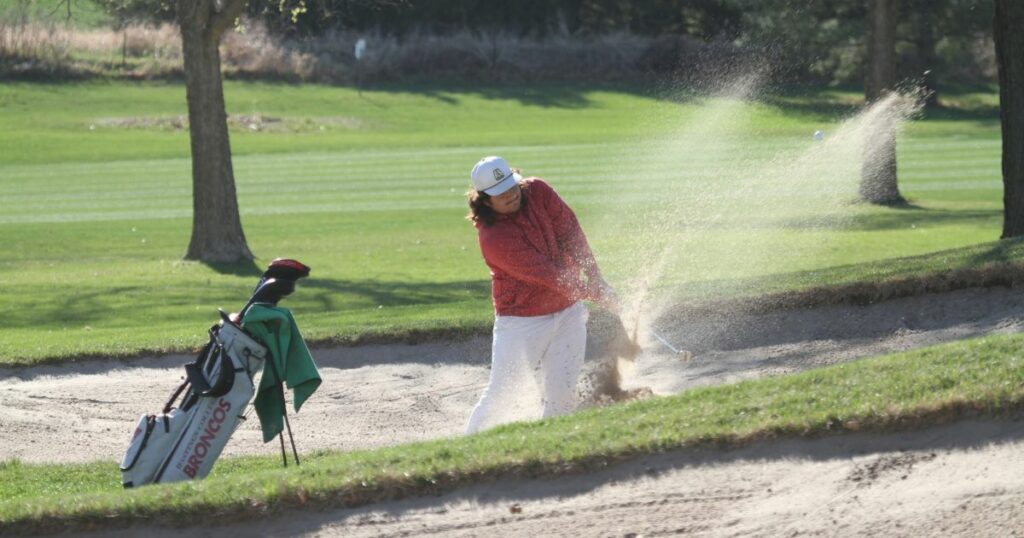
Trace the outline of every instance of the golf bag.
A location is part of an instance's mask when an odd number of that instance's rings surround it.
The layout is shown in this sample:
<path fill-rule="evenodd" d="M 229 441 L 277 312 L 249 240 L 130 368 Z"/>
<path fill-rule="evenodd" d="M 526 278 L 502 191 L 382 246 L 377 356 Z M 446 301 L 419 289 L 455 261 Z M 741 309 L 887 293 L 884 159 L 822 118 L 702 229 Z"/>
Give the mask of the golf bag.
<path fill-rule="evenodd" d="M 152 483 L 171 482 L 206 477 L 243 417 L 245 410 L 256 391 L 255 377 L 261 372 L 269 353 L 266 348 L 229 320 L 222 311 L 223 322 L 210 328 L 210 339 L 196 361 L 185 366 L 186 380 L 174 391 L 160 414 L 141 416 L 128 449 L 121 463 L 122 483 L 127 488 Z M 174 407 L 180 394 L 180 405 Z"/>
<path fill-rule="evenodd" d="M 120 465 L 123 487 L 128 488 L 154 483 L 163 483 L 202 478 L 207 475 L 241 421 L 245 420 L 245 410 L 255 394 L 259 375 L 268 361 L 273 364 L 269 350 L 237 324 L 224 312 L 220 310 L 221 322 L 209 329 L 209 340 L 194 362 L 185 365 L 185 380 L 175 389 L 159 414 L 142 415 Z M 238 316 L 240 321 L 251 305 L 258 303 L 276 304 L 279 299 L 293 291 L 296 279 L 308 275 L 309 268 L 293 260 L 275 260 L 261 280 L 249 301 Z M 283 269 L 281 264 L 293 264 Z"/>

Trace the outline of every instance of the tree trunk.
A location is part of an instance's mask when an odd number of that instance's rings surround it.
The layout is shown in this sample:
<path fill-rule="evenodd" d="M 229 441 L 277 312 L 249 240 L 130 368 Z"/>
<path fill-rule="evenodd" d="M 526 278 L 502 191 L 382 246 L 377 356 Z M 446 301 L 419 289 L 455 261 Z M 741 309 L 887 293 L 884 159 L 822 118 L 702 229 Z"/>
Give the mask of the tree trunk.
<path fill-rule="evenodd" d="M 211 263 L 225 263 L 252 260 L 253 256 L 247 245 L 240 220 L 234 180 L 218 47 L 224 30 L 233 23 L 245 4 L 245 0 L 178 0 L 178 21 L 181 31 L 190 131 L 193 185 L 193 226 L 191 238 L 185 258 Z"/>
<path fill-rule="evenodd" d="M 1024 35 L 1021 31 L 1024 26 L 1024 3 L 1019 0 L 996 0 L 994 23 L 994 34 L 1000 93 L 1000 111 L 1002 134 L 1002 166 L 1004 189 L 1004 221 L 1002 238 L 1024 236 Z"/>
<path fill-rule="evenodd" d="M 892 205 L 905 203 L 897 184 L 895 121 L 890 114 L 879 114 L 879 126 L 870 130 L 865 141 L 859 193 L 862 199 L 875 204 Z M 869 105 L 893 90 L 896 82 L 895 45 L 896 23 L 896 0 L 868 0 L 868 70 L 865 82 L 865 98 Z"/>

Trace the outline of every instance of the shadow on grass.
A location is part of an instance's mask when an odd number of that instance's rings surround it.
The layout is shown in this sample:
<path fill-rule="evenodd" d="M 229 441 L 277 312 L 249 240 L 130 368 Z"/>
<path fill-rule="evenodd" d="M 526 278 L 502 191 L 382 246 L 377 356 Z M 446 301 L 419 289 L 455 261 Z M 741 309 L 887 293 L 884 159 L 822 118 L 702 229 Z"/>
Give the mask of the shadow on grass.
<path fill-rule="evenodd" d="M 787 113 L 818 121 L 836 121 L 853 116 L 863 110 L 863 105 L 832 100 L 809 94 L 786 94 L 782 95 L 766 95 L 761 98 L 763 103 Z"/>
<path fill-rule="evenodd" d="M 200 328 L 217 315 L 206 309 L 212 305 L 236 311 L 248 300 L 251 288 L 234 285 L 198 284 L 194 287 L 177 290 L 154 290 L 144 285 L 95 287 L 71 290 L 63 294 L 64 301 L 45 307 L 33 308 L 8 323 L 10 328 L 79 328 L 83 326 L 131 328 L 140 324 L 139 313 L 160 311 L 164 322 L 186 323 L 195 318 Z M 299 313 L 305 312 L 360 311 L 375 312 L 378 307 L 396 307 L 421 306 L 425 309 L 472 300 L 482 301 L 490 296 L 489 281 L 462 281 L 439 283 L 426 283 L 361 280 L 304 279 L 299 281 L 296 291 L 281 301 L 281 305 Z M 257 278 L 262 272 L 257 268 L 253 274 Z M 412 319 L 425 319 L 426 314 Z M 396 319 L 395 323 L 400 325 L 403 319 Z"/>
<path fill-rule="evenodd" d="M 976 264 L 997 263 L 1002 263 L 1021 260 L 1020 259 L 1024 250 L 1024 238 L 1012 238 L 997 242 L 989 249 L 970 258 L 971 262 Z"/>
<path fill-rule="evenodd" d="M 925 108 L 922 112 L 921 120 L 952 121 L 975 121 L 995 125 L 999 123 L 1000 119 L 998 106 L 990 105 L 956 106 L 942 105 L 941 100 L 939 105 Z"/>
<path fill-rule="evenodd" d="M 448 85 L 436 83 L 422 84 L 372 84 L 359 87 L 360 92 L 387 92 L 406 93 L 424 96 L 449 105 L 457 105 L 464 96 L 477 96 L 490 100 L 502 100 L 517 101 L 521 104 L 546 108 L 583 109 L 594 104 L 587 94 L 596 90 L 607 89 L 623 93 L 640 94 L 644 93 L 639 86 L 621 85 L 603 87 L 590 85 L 560 84 L 542 84 L 532 85 L 522 84 L 500 85 L 471 85 L 463 83 L 455 83 Z M 364 99 L 373 99 L 364 95 Z"/>
<path fill-rule="evenodd" d="M 761 102 L 790 114 L 817 121 L 836 121 L 851 117 L 864 110 L 864 104 L 860 102 L 839 101 L 811 92 L 786 92 L 780 94 L 766 95 L 761 98 Z M 925 107 L 915 121 L 973 121 L 996 125 L 999 121 L 999 106 L 979 104 L 959 106 L 951 104 L 943 104 L 940 96 L 940 104 Z"/>
<path fill-rule="evenodd" d="M 460 301 L 473 298 L 488 297 L 490 293 L 490 281 L 481 280 L 446 282 L 399 282 L 368 279 L 363 280 L 321 279 L 310 278 L 300 281 L 296 294 L 304 293 L 302 288 L 315 290 L 313 300 L 326 310 L 333 310 L 341 298 L 347 303 L 368 308 L 422 305 L 426 306 Z"/>
<path fill-rule="evenodd" d="M 338 334 L 310 343 L 321 347 L 358 344 L 412 344 L 464 339 L 486 333 L 490 328 L 486 322 L 464 321 L 454 323 L 447 320 L 444 313 L 468 302 L 479 303 L 481 320 L 489 318 L 490 282 L 481 280 L 434 283 L 414 283 L 368 280 L 303 279 L 294 293 L 281 301 L 280 305 L 294 311 L 301 327 L 303 314 L 333 313 L 346 320 L 338 329 Z M 235 312 L 248 300 L 248 288 L 239 293 L 236 286 L 206 286 L 182 290 L 169 296 L 167 291 L 158 293 L 145 286 L 116 286 L 67 293 L 65 301 L 47 308 L 31 309 L 28 314 L 9 324 L 11 328 L 47 330 L 90 330 L 89 326 L 107 330 L 112 328 L 128 330 L 145 322 L 147 312 L 163 310 L 161 320 L 180 328 L 182 324 L 195 323 L 195 333 L 200 336 L 217 319 L 216 306 Z M 87 353 L 74 358 L 44 360 L 38 363 L 43 370 L 26 369 L 17 375 L 24 379 L 46 374 L 48 368 L 59 363 L 62 372 L 94 372 L 124 367 L 125 361 L 193 354 L 190 348 L 164 350 L 141 349 L 132 354 L 119 354 L 116 358 L 108 354 Z M 430 358 L 431 363 L 449 361 L 462 362 L 479 360 L 478 353 L 468 357 Z M 340 360 L 348 368 L 353 364 L 350 354 Z M 404 357 L 405 362 L 420 362 L 428 358 Z M 387 307 L 408 307 L 397 315 Z M 199 336 L 192 345 L 198 348 L 205 340 Z M 129 301 L 132 309 L 124 308 Z"/>
<path fill-rule="evenodd" d="M 856 216 L 843 223 L 842 228 L 855 231 L 881 231 L 905 228 L 920 228 L 932 226 L 981 226 L 987 223 L 1001 218 L 1002 212 L 998 210 L 959 210 L 929 209 L 910 205 L 905 207 L 893 207 L 894 211 L 887 211 L 871 214 Z"/>
<path fill-rule="evenodd" d="M 782 228 L 799 230 L 820 229 L 838 229 L 852 231 L 882 231 L 915 228 L 924 228 L 938 226 L 982 226 L 998 222 L 1002 215 L 1001 210 L 957 210 L 931 209 L 911 204 L 900 206 L 886 206 L 890 211 L 846 217 L 838 216 L 834 219 L 820 218 L 788 219 L 778 224 Z"/>
<path fill-rule="evenodd" d="M 228 263 L 203 263 L 218 274 L 242 277 L 253 277 L 257 278 L 262 274 L 263 270 L 253 259 L 248 261 Z"/>
<path fill-rule="evenodd" d="M 215 318 L 216 310 L 196 310 L 211 305 L 218 305 L 226 309 L 237 309 L 247 301 L 249 295 L 234 295 L 231 288 L 224 286 L 211 286 L 207 284 L 198 284 L 194 287 L 178 291 L 156 290 L 146 285 L 92 287 L 87 290 L 71 289 L 59 295 L 64 298 L 63 302 L 32 309 L 30 315 L 20 316 L 16 323 L 9 323 L 10 328 L 31 328 L 63 330 L 80 330 L 86 327 L 131 329 L 147 322 L 153 316 L 153 312 L 160 312 L 162 322 L 177 322 L 195 319 L 204 323 Z"/>

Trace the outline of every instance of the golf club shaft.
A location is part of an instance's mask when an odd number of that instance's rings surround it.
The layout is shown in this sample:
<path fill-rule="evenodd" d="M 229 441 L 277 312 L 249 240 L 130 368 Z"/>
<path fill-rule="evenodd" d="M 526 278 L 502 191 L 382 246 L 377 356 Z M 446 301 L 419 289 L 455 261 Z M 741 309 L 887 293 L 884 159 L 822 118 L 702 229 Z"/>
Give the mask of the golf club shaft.
<path fill-rule="evenodd" d="M 670 343 L 662 336 L 652 329 L 649 333 L 653 336 L 666 347 L 670 350 L 675 354 L 679 354 L 681 351 L 675 347 Z"/>

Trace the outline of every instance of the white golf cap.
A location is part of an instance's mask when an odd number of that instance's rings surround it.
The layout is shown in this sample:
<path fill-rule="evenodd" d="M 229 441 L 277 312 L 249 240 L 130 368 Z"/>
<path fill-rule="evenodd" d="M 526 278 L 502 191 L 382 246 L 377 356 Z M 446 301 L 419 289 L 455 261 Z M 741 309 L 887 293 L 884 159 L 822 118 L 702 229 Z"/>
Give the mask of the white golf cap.
<path fill-rule="evenodd" d="M 471 178 L 474 189 L 479 192 L 483 192 L 490 196 L 497 196 L 511 189 L 522 177 L 518 174 L 513 172 L 506 161 L 502 158 L 497 156 L 488 156 L 480 160 L 472 169 Z"/>

